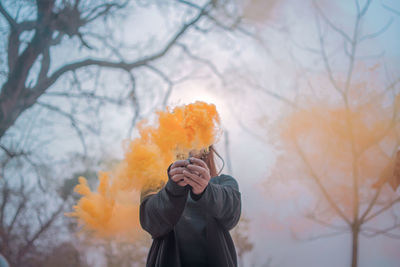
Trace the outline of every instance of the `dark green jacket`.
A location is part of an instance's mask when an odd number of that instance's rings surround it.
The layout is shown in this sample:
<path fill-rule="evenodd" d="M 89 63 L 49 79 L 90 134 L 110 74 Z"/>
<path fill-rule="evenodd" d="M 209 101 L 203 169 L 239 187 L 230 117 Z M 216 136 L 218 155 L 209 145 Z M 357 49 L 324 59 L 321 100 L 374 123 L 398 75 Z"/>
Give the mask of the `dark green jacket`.
<path fill-rule="evenodd" d="M 177 267 L 181 266 L 179 250 L 174 229 L 181 216 L 186 204 L 187 197 L 190 192 L 190 186 L 180 187 L 176 183 L 169 179 L 167 183 L 157 192 L 143 192 L 141 197 L 140 214 L 140 221 L 142 228 L 152 235 L 153 241 L 147 259 L 147 266 L 172 267 Z M 231 237 L 229 231 L 238 223 L 241 213 L 241 195 L 236 180 L 232 177 L 228 175 L 222 175 L 212 178 L 197 203 L 201 205 L 208 211 L 206 220 L 207 258 L 211 267 L 237 266 L 237 260 L 236 251 Z"/>

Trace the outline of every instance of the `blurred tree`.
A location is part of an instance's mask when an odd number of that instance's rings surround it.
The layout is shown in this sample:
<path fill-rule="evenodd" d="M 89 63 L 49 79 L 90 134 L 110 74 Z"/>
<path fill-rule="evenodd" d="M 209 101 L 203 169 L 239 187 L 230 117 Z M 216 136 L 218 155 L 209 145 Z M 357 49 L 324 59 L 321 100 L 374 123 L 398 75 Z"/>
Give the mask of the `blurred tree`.
<path fill-rule="evenodd" d="M 110 241 L 104 245 L 105 247 L 104 253 L 106 258 L 107 266 L 124 267 L 128 267 L 132 266 L 135 267 L 139 267 L 146 266 L 146 262 L 149 249 L 151 245 L 151 238 L 147 235 L 143 235 L 143 239 L 135 240 L 135 242 L 116 242 Z"/>
<path fill-rule="evenodd" d="M 43 259 L 39 258 L 37 266 L 50 267 L 55 267 L 53 266 L 64 267 L 72 266 L 81 267 L 87 267 L 89 266 L 85 261 L 80 253 L 77 249 L 72 243 L 64 242 L 55 247 L 48 253 L 47 257 Z"/>
<path fill-rule="evenodd" d="M 164 94 L 163 104 L 167 101 L 174 83 L 164 72 L 151 64 L 163 57 L 174 47 L 179 47 L 191 58 L 202 62 L 208 65 L 217 72 L 210 61 L 197 57 L 191 53 L 188 46 L 179 42 L 190 29 L 203 30 L 199 27 L 204 17 L 218 27 L 228 30 L 238 29 L 238 17 L 226 12 L 219 13 L 227 16 L 233 21 L 233 26 L 219 21 L 212 13 L 213 9 L 222 10 L 230 1 L 208 1 L 202 7 L 189 1 L 177 1 L 178 8 L 184 8 L 183 21 L 166 42 L 158 51 L 129 61 L 122 54 L 122 49 L 116 45 L 110 45 L 113 41 L 108 31 L 101 30 L 96 24 L 100 23 L 108 30 L 107 21 L 113 16 L 121 16 L 128 5 L 128 1 L 63 1 L 59 2 L 38 0 L 35 4 L 29 1 L 14 2 L 12 1 L 0 3 L 0 13 L 8 25 L 9 30 L 4 33 L 8 35 L 7 47 L 3 47 L 3 55 L 7 55 L 3 62 L 7 62 L 2 68 L 3 82 L 0 93 L 0 139 L 24 111 L 35 105 L 39 105 L 68 119 L 84 145 L 83 135 L 80 126 L 84 126 L 93 131 L 91 125 L 83 123 L 71 112 L 66 111 L 48 101 L 39 100 L 43 95 L 55 97 L 93 99 L 99 101 L 120 104 L 131 101 L 135 109 L 133 123 L 140 114 L 139 101 L 135 89 L 135 76 L 133 70 L 141 68 L 146 68 L 158 75 L 168 84 L 168 89 Z M 97 95 L 95 91 L 84 90 L 80 87 L 83 82 L 80 77 L 85 69 L 93 69 L 88 67 L 94 67 L 120 70 L 126 74 L 130 83 L 130 89 L 117 98 L 103 95 Z M 90 55 L 84 59 L 78 59 L 73 61 L 68 57 L 61 64 L 55 60 L 55 48 L 64 46 L 68 39 L 79 40 L 83 55 Z M 51 87 L 64 77 L 70 77 L 72 83 L 80 89 L 76 94 L 71 92 L 49 92 Z M 104 51 L 111 51 L 110 55 L 104 56 Z M 56 68 L 52 71 L 51 65 L 61 65 Z M 7 2 L 10 10 L 6 10 Z M 95 80 L 96 76 L 88 78 Z"/>
<path fill-rule="evenodd" d="M 39 261 L 40 257 L 45 257 L 47 251 L 56 240 L 48 237 L 50 227 L 54 230 L 61 228 L 57 223 L 59 216 L 63 214 L 67 202 L 57 198 L 57 194 L 46 192 L 47 198 L 39 198 L 34 195 L 40 193 L 37 187 L 29 185 L 29 182 L 21 174 L 19 181 L 13 181 L 12 185 L 8 180 L 0 179 L 2 193 L 0 202 L 1 206 L 0 227 L 0 250 L 2 254 L 6 256 L 12 266 L 39 266 L 32 263 Z M 64 196 L 67 200 L 71 192 L 67 192 Z M 48 205 L 49 198 L 52 198 L 52 205 Z"/>
<path fill-rule="evenodd" d="M 102 239 L 96 238 L 89 233 L 80 233 L 74 246 L 79 252 L 80 257 L 90 258 L 87 256 L 96 254 L 96 261 L 86 260 L 86 263 L 90 266 L 96 265 L 97 266 L 129 267 L 141 267 L 146 265 L 146 262 L 148 251 L 151 245 L 151 237 L 145 234 L 142 235 L 140 239 L 130 240 L 120 240 Z"/>
<path fill-rule="evenodd" d="M 271 178 L 285 177 L 303 181 L 317 197 L 315 207 L 305 215 L 308 219 L 334 231 L 325 235 L 317 236 L 310 239 L 350 233 L 352 241 L 351 250 L 351 267 L 358 267 L 359 235 L 370 237 L 381 235 L 399 239 L 400 217 L 398 211 L 400 196 L 395 191 L 399 184 L 395 167 L 396 154 L 400 143 L 399 133 L 400 127 L 399 112 L 400 104 L 398 72 L 394 78 L 382 67 L 381 56 L 362 55 L 360 45 L 366 41 L 374 39 L 386 32 L 394 19 L 389 17 L 386 23 L 377 32 L 364 33 L 361 25 L 371 4 L 368 0 L 362 5 L 355 1 L 356 12 L 355 23 L 351 34 L 330 19 L 323 9 L 314 1 L 319 48 L 305 48 L 323 63 L 313 65 L 317 69 L 323 69 L 324 73 L 311 74 L 310 68 L 304 67 L 298 86 L 299 90 L 293 99 L 277 95 L 288 107 L 280 121 L 275 125 L 279 131 L 279 146 L 280 154 L 271 174 Z M 337 50 L 337 42 L 343 47 L 343 51 Z M 388 181 L 393 188 L 385 186 Z"/>
<path fill-rule="evenodd" d="M 32 166 L 27 167 L 23 156 L 14 156 L 17 158 L 5 158 L 0 162 L 2 166 L 2 179 L 0 179 L 0 251 L 8 260 L 12 266 L 48 266 L 47 261 L 68 261 L 72 257 L 80 262 L 80 258 L 75 255 L 73 245 L 67 242 L 59 243 L 66 239 L 65 234 L 70 235 L 69 230 L 65 226 L 62 215 L 73 204 L 72 193 L 73 188 L 76 184 L 78 176 L 84 174 L 81 172 L 73 173 L 69 179 L 63 181 L 54 181 L 46 184 L 46 188 L 42 188 L 41 184 L 36 184 L 34 177 L 28 173 Z M 37 173 L 43 180 L 55 173 L 45 165 L 35 165 Z M 66 167 L 71 169 L 76 167 L 81 161 L 81 157 L 75 157 Z M 84 171 L 90 182 L 96 173 L 91 171 Z M 19 179 L 8 180 L 8 176 L 15 176 Z M 72 225 L 75 232 L 75 225 Z M 95 165 L 91 162 L 90 166 Z"/>
<path fill-rule="evenodd" d="M 234 241 L 238 257 L 239 266 L 242 267 L 244 266 L 244 255 L 252 251 L 254 246 L 254 245 L 249 239 L 249 230 L 250 224 L 249 226 L 250 221 L 248 218 L 243 215 L 242 215 L 237 226 L 232 230 L 231 234 Z"/>
<path fill-rule="evenodd" d="M 64 179 L 61 183 L 54 183 L 43 192 L 37 185 L 30 184 L 28 179 L 20 175 L 20 180 L 12 185 L 7 180 L 1 179 L 0 220 L 0 252 L 5 255 L 12 266 L 56 266 L 66 264 L 66 266 L 91 266 L 85 259 L 85 255 L 92 253 L 94 248 L 98 254 L 103 256 L 106 266 L 144 266 L 150 244 L 150 237 L 143 234 L 142 238 L 132 241 L 107 240 L 97 239 L 88 233 L 80 232 L 78 236 L 74 236 L 80 229 L 74 220 L 65 220 L 63 213 L 69 210 L 79 196 L 73 192 L 79 176 L 85 175 L 90 185 L 95 186 L 97 181 L 97 173 L 91 169 L 96 164 L 89 162 L 85 168 L 72 174 L 71 178 Z M 69 164 L 69 168 L 75 168 L 82 159 L 81 157 L 74 157 Z M 46 176 L 46 171 L 42 170 L 42 174 Z M 36 197 L 39 193 L 43 197 Z"/>

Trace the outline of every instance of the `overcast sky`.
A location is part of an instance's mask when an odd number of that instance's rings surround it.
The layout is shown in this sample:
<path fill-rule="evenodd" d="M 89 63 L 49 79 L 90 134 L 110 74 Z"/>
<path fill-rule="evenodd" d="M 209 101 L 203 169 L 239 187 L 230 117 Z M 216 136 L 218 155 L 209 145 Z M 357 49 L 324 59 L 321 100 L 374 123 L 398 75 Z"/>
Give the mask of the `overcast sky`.
<path fill-rule="evenodd" d="M 290 94 L 295 71 L 288 51 L 293 51 L 298 61 L 305 65 L 312 65 L 311 58 L 306 52 L 294 47 L 294 43 L 312 47 L 317 47 L 315 20 L 313 11 L 307 1 L 286 0 L 276 2 L 271 10 L 253 18 L 249 16 L 249 20 L 263 42 L 259 42 L 242 34 L 230 34 L 224 35 L 213 32 L 203 39 L 190 33 L 183 41 L 193 45 L 196 54 L 205 58 L 211 58 L 219 71 L 227 76 L 227 82 L 223 82 L 206 66 L 196 65 L 199 70 L 195 77 L 175 86 L 168 102 L 171 105 L 180 105 L 200 100 L 215 104 L 222 120 L 222 125 L 229 133 L 231 163 L 233 171 L 231 174 L 238 180 L 243 202 L 242 215 L 250 218 L 251 240 L 255 245 L 254 251 L 249 254 L 246 259 L 247 266 L 254 262 L 258 267 L 272 257 L 272 266 L 288 267 L 293 266 L 323 266 L 328 267 L 349 266 L 350 258 L 351 239 L 349 234 L 307 242 L 294 240 L 290 230 L 294 225 L 299 229 L 303 229 L 302 237 L 324 233 L 324 229 L 311 224 L 304 219 L 301 212 L 309 199 L 307 190 L 302 189 L 301 185 L 287 185 L 292 189 L 297 189 L 296 194 L 290 195 L 280 188 L 268 195 L 262 189 L 262 183 L 271 178 L 269 173 L 276 159 L 276 153 L 273 144 L 268 143 L 268 131 L 260 127 L 260 117 L 265 117 L 267 121 L 272 121 L 278 117 L 282 103 L 255 90 L 241 88 L 239 84 L 232 83 L 237 75 L 242 75 L 260 83 L 269 89 Z M 364 32 L 373 32 L 383 27 L 392 16 L 393 22 L 390 28 L 376 40 L 360 48 L 360 53 L 377 54 L 384 52 L 382 57 L 392 72 L 399 73 L 400 43 L 400 16 L 383 8 L 382 3 L 400 11 L 400 2 L 396 0 L 389 1 L 373 1 L 363 25 Z M 156 8 L 137 9 L 122 25 L 118 25 L 122 39 L 134 43 L 138 40 L 155 40 L 150 48 L 156 50 L 158 44 L 166 41 L 166 37 L 176 21 L 172 19 L 173 13 L 166 18 L 161 9 Z M 367 267 L 378 266 L 395 267 L 400 265 L 400 241 L 382 237 L 367 239 L 360 237 L 360 266 Z M 105 136 L 101 138 L 103 153 L 108 153 L 118 158 L 123 157 L 122 141 L 126 136 L 131 114 L 129 110 L 111 110 L 105 113 Z M 318 1 L 331 19 L 350 34 L 352 29 L 355 7 L 353 1 L 344 0 L 334 1 Z M 52 153 L 57 156 L 80 146 L 74 141 L 68 143 L 64 140 L 59 140 Z M 165 70 L 172 69 L 168 64 L 180 64 L 173 59 L 174 53 L 160 62 L 160 68 Z M 238 121 L 246 125 L 255 133 L 264 137 L 264 141 L 247 132 L 239 125 Z M 139 82 L 138 89 L 139 96 L 148 97 L 149 90 Z M 225 155 L 224 137 L 216 146 Z M 253 1 L 255 5 L 260 4 L 260 1 Z M 139 20 L 142 27 L 136 27 Z"/>
<path fill-rule="evenodd" d="M 351 255 L 351 238 L 350 234 L 310 241 L 295 241 L 291 233 L 291 226 L 298 225 L 306 230 L 300 236 L 304 238 L 329 232 L 315 224 L 311 224 L 301 215 L 301 208 L 307 200 L 307 191 L 299 188 L 297 194 L 283 198 L 277 194 L 265 196 L 259 184 L 267 179 L 275 179 L 268 174 L 274 163 L 276 152 L 271 145 L 258 139 L 247 133 L 240 127 L 235 119 L 239 115 L 249 125 L 258 118 L 257 112 L 261 110 L 272 119 L 279 114 L 279 103 L 274 99 L 249 91 L 245 95 L 226 90 L 232 94 L 221 93 L 224 85 L 216 85 L 217 88 L 207 88 L 207 84 L 194 80 L 176 88 L 171 96 L 170 103 L 189 103 L 196 100 L 203 100 L 216 104 L 222 118 L 222 123 L 229 132 L 233 174 L 238 181 L 242 192 L 243 214 L 251 218 L 251 238 L 255 245 L 254 251 L 246 259 L 247 264 L 254 262 L 259 266 L 271 256 L 273 266 L 324 266 L 328 267 L 349 266 Z M 265 52 L 265 48 L 258 46 L 246 38 L 238 38 L 235 47 L 240 47 L 241 55 L 229 58 L 221 58 L 221 62 L 229 62 L 234 66 L 256 72 L 263 77 L 266 85 L 273 89 L 278 89 L 274 77 L 284 80 L 282 73 L 286 67 L 277 66 L 275 61 L 269 58 L 270 53 L 285 62 L 287 51 L 286 45 L 280 42 L 288 39 L 286 34 L 272 31 L 268 25 L 287 25 L 292 36 L 298 44 L 306 44 L 316 48 L 316 28 L 312 9 L 302 1 L 282 1 L 264 22 L 257 21 L 261 37 L 268 40 L 267 47 L 272 52 Z M 360 48 L 360 54 L 379 54 L 384 52 L 384 60 L 392 71 L 399 73 L 400 39 L 400 16 L 392 14 L 382 7 L 382 3 L 400 11 L 400 1 L 373 1 L 363 26 L 365 33 L 377 31 L 386 24 L 389 19 L 393 17 L 393 23 L 387 31 L 373 42 Z M 368 239 L 360 237 L 360 266 L 370 267 L 375 266 L 400 266 L 400 241 L 382 237 Z M 355 10 L 353 1 L 341 0 L 331 4 L 327 4 L 329 17 L 351 33 Z M 296 54 L 303 64 L 309 64 L 306 54 Z M 260 96 L 264 104 L 263 108 L 253 108 L 260 103 Z M 288 68 L 288 80 L 292 70 Z M 223 141 L 218 147 L 223 150 Z M 321 1 L 322 6 L 329 1 Z"/>

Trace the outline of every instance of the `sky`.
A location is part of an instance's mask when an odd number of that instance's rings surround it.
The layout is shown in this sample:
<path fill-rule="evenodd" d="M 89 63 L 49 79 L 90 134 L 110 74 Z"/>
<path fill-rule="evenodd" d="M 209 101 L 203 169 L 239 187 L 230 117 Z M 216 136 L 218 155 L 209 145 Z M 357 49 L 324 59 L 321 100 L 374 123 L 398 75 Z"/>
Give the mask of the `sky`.
<path fill-rule="evenodd" d="M 313 47 L 317 45 L 315 37 L 316 28 L 312 9 L 305 1 L 286 0 L 273 2 L 271 11 L 263 12 L 256 17 L 248 16 L 246 24 L 256 32 L 260 42 L 242 34 L 212 32 L 205 37 L 191 33 L 181 42 L 190 44 L 196 54 L 204 58 L 211 58 L 219 72 L 228 80 L 222 82 L 205 64 L 187 63 L 189 68 L 196 71 L 195 77 L 175 85 L 167 104 L 173 106 L 190 103 L 198 100 L 215 104 L 220 115 L 223 127 L 229 134 L 229 149 L 233 176 L 237 179 L 242 196 L 242 215 L 250 219 L 250 239 L 255 245 L 254 250 L 245 257 L 246 266 L 261 266 L 271 258 L 273 266 L 324 266 L 328 267 L 349 266 L 351 241 L 349 234 L 312 241 L 294 240 L 292 230 L 294 226 L 302 231 L 300 239 L 321 233 L 327 233 L 324 229 L 306 220 L 302 213 L 310 198 L 309 191 L 300 184 L 287 184 L 265 191 L 264 182 L 277 178 L 269 175 L 279 153 L 270 139 L 268 129 L 261 125 L 271 125 L 279 116 L 283 104 L 274 98 L 258 91 L 244 88 L 244 83 L 236 82 L 235 78 L 244 77 L 271 90 L 281 92 L 289 97 L 293 96 L 296 70 L 296 61 L 289 55 L 291 51 L 296 60 L 307 66 L 318 66 L 319 62 L 292 43 Z M 146 52 L 157 51 L 159 45 L 166 42 L 169 31 L 178 21 L 179 16 L 165 6 L 163 10 L 155 7 L 134 10 L 116 32 L 121 40 L 130 43 L 141 43 L 142 47 L 132 50 L 129 56 L 134 57 Z M 367 33 L 380 29 L 389 19 L 394 18 L 391 27 L 375 41 L 360 47 L 360 54 L 364 55 L 384 52 L 384 61 L 393 73 L 398 73 L 400 60 L 400 17 L 382 7 L 382 3 L 400 11 L 400 2 L 396 0 L 390 1 L 373 1 L 362 28 Z M 126 138 L 132 111 L 127 108 L 108 107 L 102 114 L 105 122 L 103 136 L 89 147 L 102 147 L 89 153 L 106 154 L 119 159 L 123 156 L 122 142 Z M 394 267 L 399 266 L 400 241 L 382 237 L 368 239 L 360 238 L 360 266 L 367 267 L 379 266 Z M 336 1 L 321 0 L 317 2 L 328 11 L 329 17 L 350 33 L 355 7 L 353 1 L 344 0 Z M 157 90 L 164 90 L 160 81 L 148 84 L 152 76 L 144 71 L 146 79 L 138 80 L 138 94 L 144 98 L 152 98 Z M 76 139 L 54 141 L 50 153 L 55 157 L 81 149 Z M 174 71 L 169 65 L 181 63 L 174 58 L 182 57 L 182 52 L 178 49 L 156 64 L 167 73 Z M 216 148 L 226 157 L 223 135 Z M 55 133 L 65 134 L 65 128 L 54 128 Z M 262 1 L 247 1 L 257 7 Z M 65 55 L 66 50 L 60 50 L 53 53 Z M 172 77 L 179 78 L 180 73 L 169 73 Z M 111 84 L 116 77 L 111 74 Z M 56 69 L 58 61 L 51 66 Z M 164 16 L 166 11 L 171 12 L 168 16 Z M 76 57 L 84 56 L 77 52 Z M 246 125 L 247 130 L 243 129 L 242 124 Z"/>
<path fill-rule="evenodd" d="M 252 92 L 237 98 L 208 89 L 197 81 L 192 81 L 184 85 L 176 87 L 169 103 L 189 103 L 196 100 L 203 100 L 216 104 L 222 118 L 222 124 L 228 129 L 230 138 L 230 149 L 234 176 L 238 181 L 242 194 L 243 214 L 251 219 L 251 239 L 255 244 L 255 250 L 246 257 L 246 267 L 255 262 L 258 267 L 272 257 L 272 266 L 348 266 L 350 261 L 351 238 L 349 234 L 309 241 L 294 240 L 291 234 L 291 226 L 296 225 L 308 230 L 305 234 L 299 234 L 304 238 L 328 231 L 304 219 L 301 212 L 303 194 L 310 193 L 305 189 L 299 189 L 296 196 L 282 201 L 281 197 L 265 195 L 260 188 L 263 181 L 275 178 L 268 175 L 277 157 L 273 145 L 255 138 L 240 127 L 235 116 L 239 112 L 246 121 L 257 120 L 252 107 L 257 101 L 258 95 Z M 400 51 L 400 17 L 390 13 L 382 7 L 381 1 L 373 1 L 363 26 L 365 33 L 373 32 L 383 27 L 389 19 L 394 18 L 391 27 L 373 43 L 360 48 L 360 53 L 384 53 L 385 60 L 394 72 L 398 71 Z M 279 16 L 288 26 L 296 39 L 296 43 L 316 45 L 310 38 L 316 34 L 313 14 L 307 5 L 302 6 L 298 1 L 282 1 L 271 15 L 274 24 L 274 16 Z M 400 241 L 383 237 L 369 238 L 360 237 L 360 266 L 398 266 L 399 262 Z M 259 73 L 267 78 L 265 84 L 273 84 L 273 77 L 286 68 L 275 64 L 262 49 L 244 38 L 238 41 L 240 47 L 247 47 L 247 51 L 242 51 L 239 61 L 231 64 L 257 71 L 263 70 L 270 73 Z M 332 21 L 337 22 L 346 29 L 351 29 L 349 17 L 354 15 L 355 7 L 353 1 L 335 1 L 332 12 L 328 14 Z M 287 38 L 280 33 L 270 35 L 277 38 L 268 38 L 268 46 L 274 55 L 286 53 L 285 48 L 278 42 Z M 263 110 L 270 117 L 277 116 L 279 106 L 274 99 L 262 97 L 264 104 Z M 267 23 L 263 23 L 259 27 L 260 35 L 264 37 L 271 33 Z M 387 5 L 400 11 L 400 3 L 396 1 L 382 1 Z M 309 63 L 306 55 L 297 55 L 305 65 Z M 200 89 L 188 91 L 195 86 Z M 223 141 L 219 147 L 223 151 Z M 228 60 L 222 57 L 221 61 Z"/>
<path fill-rule="evenodd" d="M 273 144 L 268 142 L 268 133 L 259 128 L 259 114 L 265 115 L 269 122 L 278 117 L 281 104 L 273 98 L 250 90 L 246 90 L 229 82 L 238 73 L 248 77 L 272 90 L 281 90 L 290 96 L 291 77 L 295 72 L 292 67 L 293 63 L 288 55 L 288 51 L 292 51 L 297 60 L 306 65 L 314 64 L 310 56 L 300 49 L 293 49 L 290 41 L 315 47 L 315 26 L 314 17 L 309 4 L 300 5 L 296 0 L 279 1 L 266 18 L 251 22 L 264 42 L 260 44 L 243 35 L 236 36 L 228 35 L 228 41 L 221 37 L 211 35 L 207 40 L 199 40 L 200 45 L 194 46 L 194 52 L 204 57 L 211 56 L 215 65 L 221 73 L 227 74 L 228 81 L 225 85 L 205 66 L 197 66 L 201 77 L 190 79 L 175 86 L 168 102 L 172 106 L 190 103 L 199 100 L 215 104 L 221 116 L 223 128 L 227 130 L 229 134 L 231 164 L 233 170 L 231 174 L 237 179 L 242 195 L 242 214 L 250 219 L 250 237 L 255 246 L 254 250 L 245 257 L 246 266 L 253 264 L 260 266 L 271 258 L 273 266 L 321 266 L 332 267 L 349 265 L 351 241 L 349 234 L 310 241 L 295 240 L 291 228 L 304 229 L 298 239 L 305 239 L 328 231 L 306 220 L 302 212 L 307 203 L 309 191 L 300 184 L 288 185 L 273 189 L 267 193 L 263 190 L 263 183 L 269 179 L 275 179 L 268 175 L 275 162 L 277 154 Z M 391 28 L 371 44 L 360 47 L 360 54 L 379 53 L 385 51 L 384 60 L 394 71 L 398 71 L 400 36 L 400 17 L 383 9 L 380 1 L 373 1 L 363 26 L 364 33 L 373 32 L 383 26 L 389 18 L 393 17 Z M 164 18 L 160 9 L 140 10 L 125 25 L 122 32 L 125 32 L 127 41 L 143 40 L 146 35 L 164 42 L 173 21 Z M 370 267 L 375 266 L 398 266 L 399 259 L 400 241 L 379 237 L 368 239 L 360 237 L 360 266 Z M 336 1 L 334 5 L 328 1 L 320 1 L 321 6 L 330 9 L 328 16 L 351 34 L 351 19 L 355 11 L 355 4 L 351 1 Z M 127 118 L 123 116 L 113 122 L 109 132 L 125 128 Z M 258 139 L 240 127 L 239 120 L 256 133 L 263 136 L 265 140 Z M 118 157 L 121 152 L 121 146 L 115 146 L 109 151 Z M 387 5 L 400 11 L 400 3 L 387 1 Z M 225 152 L 223 137 L 216 147 L 224 154 Z M 161 62 L 160 66 L 167 71 L 170 58 Z M 133 28 L 137 21 L 141 22 L 142 27 L 133 32 L 128 30 Z M 287 32 L 275 29 L 282 26 Z M 146 90 L 141 92 L 139 86 L 139 93 L 146 95 Z M 289 188 L 292 195 L 284 192 Z M 119 135 L 114 132 L 116 141 Z"/>

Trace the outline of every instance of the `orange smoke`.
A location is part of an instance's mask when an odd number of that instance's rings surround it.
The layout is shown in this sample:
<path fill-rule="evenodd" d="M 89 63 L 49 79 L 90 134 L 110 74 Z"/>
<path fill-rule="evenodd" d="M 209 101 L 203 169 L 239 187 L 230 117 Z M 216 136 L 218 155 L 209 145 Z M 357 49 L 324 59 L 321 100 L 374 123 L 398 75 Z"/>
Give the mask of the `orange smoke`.
<path fill-rule="evenodd" d="M 146 121 L 139 122 L 138 127 L 140 136 L 130 142 L 126 149 L 124 158 L 115 169 L 108 172 L 100 172 L 97 191 L 91 191 L 84 177 L 79 177 L 79 184 L 75 187 L 75 191 L 83 196 L 74 207 L 74 212 L 66 215 L 76 217 L 85 229 L 93 232 L 102 237 L 124 237 L 135 238 L 140 233 L 139 218 L 139 204 L 140 192 L 149 188 L 157 188 L 166 182 L 168 178 L 166 170 L 171 163 L 179 158 L 187 158 L 190 150 L 206 148 L 215 142 L 220 132 L 220 121 L 215 105 L 197 101 L 192 104 L 177 107 L 172 110 L 161 111 L 157 112 L 157 123 L 153 125 L 146 125 Z"/>

